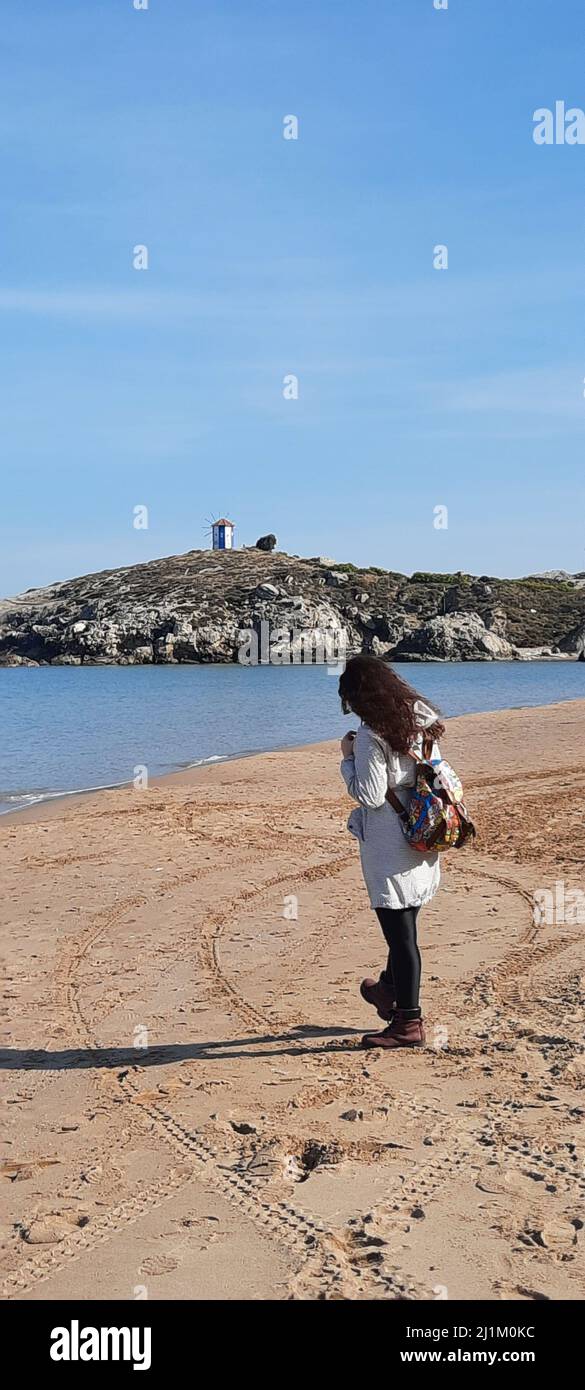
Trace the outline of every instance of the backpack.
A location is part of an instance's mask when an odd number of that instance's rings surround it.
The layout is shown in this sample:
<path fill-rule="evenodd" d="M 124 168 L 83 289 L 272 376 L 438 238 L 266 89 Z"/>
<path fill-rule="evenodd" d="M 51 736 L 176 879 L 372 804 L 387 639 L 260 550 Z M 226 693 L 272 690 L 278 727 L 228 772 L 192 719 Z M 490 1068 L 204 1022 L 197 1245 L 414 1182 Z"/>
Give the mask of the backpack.
<path fill-rule="evenodd" d="M 426 854 L 462 847 L 470 837 L 475 838 L 475 827 L 466 810 L 461 781 L 451 766 L 443 758 L 431 759 L 433 739 L 427 734 L 423 738 L 423 758 L 412 752 L 409 752 L 417 764 L 415 783 L 406 809 L 393 790 L 387 789 L 386 798 L 400 818 L 404 834 L 412 849 Z"/>

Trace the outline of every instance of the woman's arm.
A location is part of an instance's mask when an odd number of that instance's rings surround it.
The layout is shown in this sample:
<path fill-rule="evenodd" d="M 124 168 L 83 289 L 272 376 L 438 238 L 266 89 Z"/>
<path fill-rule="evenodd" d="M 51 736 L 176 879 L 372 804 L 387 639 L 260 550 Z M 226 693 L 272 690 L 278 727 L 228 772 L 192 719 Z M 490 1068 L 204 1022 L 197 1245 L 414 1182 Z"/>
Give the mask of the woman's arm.
<path fill-rule="evenodd" d="M 340 770 L 350 795 L 363 806 L 372 809 L 378 808 L 384 805 L 388 783 L 388 777 L 386 757 L 382 745 L 365 726 L 361 726 L 355 737 L 353 754 L 343 759 Z"/>

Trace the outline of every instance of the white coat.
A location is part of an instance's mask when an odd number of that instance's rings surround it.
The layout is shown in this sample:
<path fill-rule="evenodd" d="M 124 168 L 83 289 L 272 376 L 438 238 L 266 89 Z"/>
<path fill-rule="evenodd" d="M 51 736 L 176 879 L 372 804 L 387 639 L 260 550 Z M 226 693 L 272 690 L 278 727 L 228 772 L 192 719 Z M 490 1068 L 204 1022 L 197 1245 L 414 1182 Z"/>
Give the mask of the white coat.
<path fill-rule="evenodd" d="M 439 853 L 423 855 L 409 846 L 402 829 L 400 817 L 385 798 L 388 787 L 396 790 L 404 805 L 408 799 L 400 790 L 414 785 L 416 762 L 407 754 L 396 754 L 384 740 L 363 723 L 356 733 L 352 754 L 341 761 L 341 773 L 351 797 L 359 803 L 349 817 L 347 828 L 359 843 L 362 870 L 372 907 L 397 909 L 425 904 L 434 896 L 440 881 Z M 435 721 L 437 714 L 420 699 L 415 705 L 415 714 L 421 730 Z M 422 732 L 413 743 L 414 752 L 422 755 Z M 434 743 L 431 757 L 440 757 L 439 747 Z"/>

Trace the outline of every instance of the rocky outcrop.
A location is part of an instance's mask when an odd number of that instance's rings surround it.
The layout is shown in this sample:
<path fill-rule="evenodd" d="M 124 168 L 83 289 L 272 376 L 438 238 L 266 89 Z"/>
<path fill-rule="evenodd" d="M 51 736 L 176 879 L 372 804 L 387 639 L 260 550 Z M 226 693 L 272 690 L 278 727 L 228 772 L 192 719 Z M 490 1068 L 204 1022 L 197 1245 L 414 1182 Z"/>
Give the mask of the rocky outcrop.
<path fill-rule="evenodd" d="M 348 584 L 349 576 L 347 572 L 334 570 L 327 571 L 325 578 L 325 583 L 333 587 L 341 587 Z"/>
<path fill-rule="evenodd" d="M 585 621 L 580 621 L 569 633 L 560 640 L 559 645 L 561 651 L 580 654 L 585 653 Z"/>
<path fill-rule="evenodd" d="M 277 539 L 275 535 L 270 533 L 259 538 L 256 543 L 256 549 L 266 552 L 272 552 L 275 548 L 277 543 Z"/>
<path fill-rule="evenodd" d="M 543 572 L 534 576 L 535 579 L 556 580 L 564 582 L 578 588 L 585 588 L 585 572 L 580 572 L 573 575 L 563 570 L 552 570 Z"/>
<path fill-rule="evenodd" d="M 0 665 L 165 664 L 181 662 L 233 662 L 239 660 L 250 634 L 282 633 L 315 635 L 350 653 L 360 651 L 407 661 L 532 659 L 545 655 L 577 655 L 585 649 L 585 587 L 560 579 L 507 580 L 486 576 L 415 574 L 410 577 L 391 571 L 359 568 L 324 557 L 303 558 L 253 548 L 230 551 L 197 551 L 61 582 L 0 602 Z"/>
<path fill-rule="evenodd" d="M 482 619 L 476 613 L 454 613 L 449 615 L 437 616 L 417 628 L 399 642 L 393 654 L 394 659 L 402 661 L 489 661 L 498 659 L 509 660 L 518 658 L 519 652 L 507 639 L 488 628 Z"/>

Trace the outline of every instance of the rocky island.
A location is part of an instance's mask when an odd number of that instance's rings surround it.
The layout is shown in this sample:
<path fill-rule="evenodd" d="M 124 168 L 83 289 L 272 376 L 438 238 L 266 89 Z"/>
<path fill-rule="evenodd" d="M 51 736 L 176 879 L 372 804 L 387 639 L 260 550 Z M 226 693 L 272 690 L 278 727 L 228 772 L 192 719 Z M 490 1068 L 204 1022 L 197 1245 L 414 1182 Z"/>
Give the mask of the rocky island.
<path fill-rule="evenodd" d="M 345 632 L 347 653 L 364 651 L 401 661 L 585 658 L 585 574 L 572 575 L 559 571 L 514 580 L 464 574 L 400 573 L 339 563 L 324 557 L 303 558 L 276 551 L 247 548 L 230 551 L 199 550 L 59 582 L 0 602 L 0 666 L 235 662 L 241 650 L 241 630 L 257 631 L 261 624 L 297 632 Z"/>

